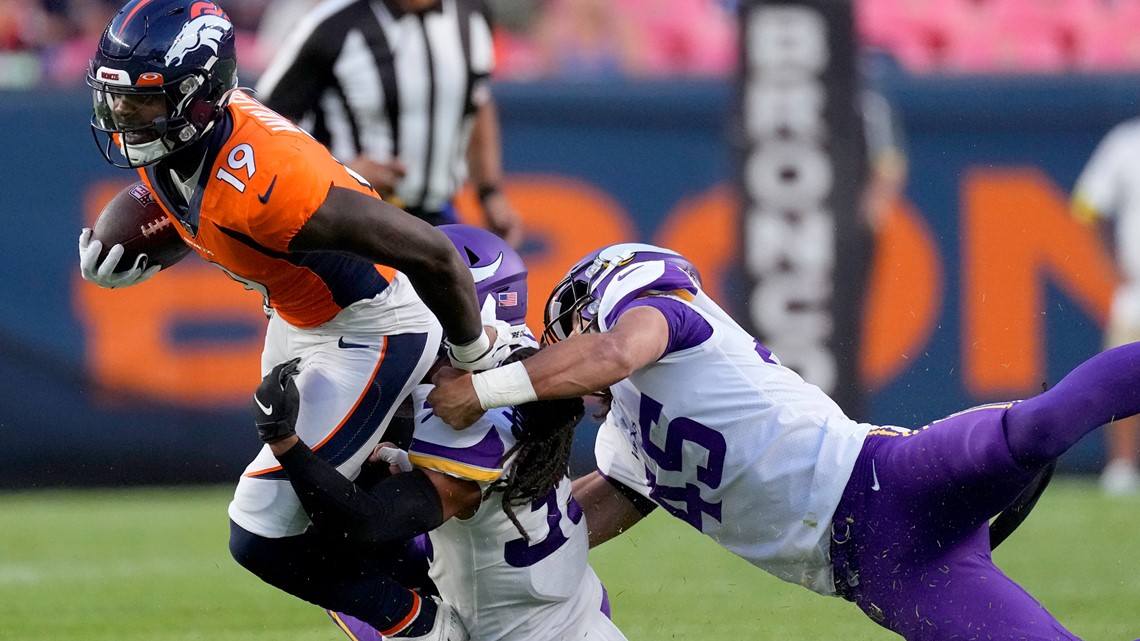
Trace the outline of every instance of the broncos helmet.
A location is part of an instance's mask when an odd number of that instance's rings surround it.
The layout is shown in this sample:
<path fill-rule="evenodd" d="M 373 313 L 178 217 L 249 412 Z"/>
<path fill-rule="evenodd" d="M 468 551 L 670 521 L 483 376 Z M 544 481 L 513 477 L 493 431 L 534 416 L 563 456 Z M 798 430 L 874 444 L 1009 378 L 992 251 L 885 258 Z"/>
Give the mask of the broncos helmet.
<path fill-rule="evenodd" d="M 526 326 L 527 300 L 527 269 L 518 253 L 501 238 L 486 229 L 464 224 L 449 224 L 436 227 L 451 240 L 470 270 L 474 280 L 478 299 L 482 306 L 490 296 L 494 303 L 496 318 L 512 326 L 513 342 L 529 332 Z"/>
<path fill-rule="evenodd" d="M 692 263 L 674 251 L 652 245 L 636 243 L 620 243 L 593 251 L 577 262 L 551 292 L 544 311 L 543 345 L 553 344 L 567 338 L 576 330 L 580 333 L 598 329 L 599 303 L 604 292 L 613 281 L 616 274 L 628 265 L 650 262 L 663 262 L 665 267 L 652 280 L 644 284 L 640 291 L 646 293 L 661 293 L 685 290 L 695 295 L 701 286 L 700 273 Z"/>
<path fill-rule="evenodd" d="M 234 28 L 225 11 L 209 0 L 130 0 L 106 26 L 88 70 L 87 83 L 93 89 L 94 109 L 90 127 L 105 160 L 118 167 L 135 168 L 150 165 L 200 139 L 222 117 L 224 96 L 237 86 Z"/>

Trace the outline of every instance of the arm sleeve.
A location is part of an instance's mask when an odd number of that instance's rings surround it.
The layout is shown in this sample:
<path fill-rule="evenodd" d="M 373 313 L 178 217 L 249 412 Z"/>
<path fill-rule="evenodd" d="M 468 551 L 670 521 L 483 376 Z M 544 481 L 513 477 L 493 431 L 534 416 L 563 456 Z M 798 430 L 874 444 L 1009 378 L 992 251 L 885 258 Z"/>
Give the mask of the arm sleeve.
<path fill-rule="evenodd" d="M 317 456 L 304 443 L 299 443 L 278 458 L 314 527 L 326 535 L 341 537 L 358 544 L 374 544 L 405 539 L 432 530 L 443 523 L 442 503 L 432 483 L 422 471 L 417 470 L 388 477 L 366 491 L 342 475 L 330 464 Z"/>

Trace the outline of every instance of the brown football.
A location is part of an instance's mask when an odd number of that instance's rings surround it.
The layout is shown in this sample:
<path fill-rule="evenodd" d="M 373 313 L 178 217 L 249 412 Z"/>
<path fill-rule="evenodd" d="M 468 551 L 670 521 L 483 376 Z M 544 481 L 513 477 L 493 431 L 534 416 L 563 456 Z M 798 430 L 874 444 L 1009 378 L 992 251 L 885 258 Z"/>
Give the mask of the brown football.
<path fill-rule="evenodd" d="M 94 225 L 92 239 L 101 241 L 103 245 L 99 258 L 100 265 L 111 248 L 116 244 L 124 245 L 124 252 L 114 271 L 118 273 L 131 268 L 139 254 L 147 254 L 146 266 L 159 265 L 164 269 L 176 263 L 190 251 L 190 247 L 181 239 L 176 228 L 176 222 L 166 214 L 148 187 L 143 182 L 137 182 L 120 191 L 101 211 Z"/>

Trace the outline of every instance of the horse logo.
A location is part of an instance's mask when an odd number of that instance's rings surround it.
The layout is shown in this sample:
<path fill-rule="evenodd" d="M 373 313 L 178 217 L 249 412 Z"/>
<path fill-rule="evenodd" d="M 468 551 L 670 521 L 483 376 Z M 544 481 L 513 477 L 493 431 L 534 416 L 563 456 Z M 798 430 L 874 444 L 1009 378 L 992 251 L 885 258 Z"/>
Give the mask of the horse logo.
<path fill-rule="evenodd" d="M 213 15 L 202 15 L 185 23 L 171 45 L 165 56 L 164 62 L 166 66 L 178 65 L 184 61 L 187 55 L 203 47 L 208 47 L 217 55 L 222 38 L 232 30 L 231 23 L 225 18 Z"/>

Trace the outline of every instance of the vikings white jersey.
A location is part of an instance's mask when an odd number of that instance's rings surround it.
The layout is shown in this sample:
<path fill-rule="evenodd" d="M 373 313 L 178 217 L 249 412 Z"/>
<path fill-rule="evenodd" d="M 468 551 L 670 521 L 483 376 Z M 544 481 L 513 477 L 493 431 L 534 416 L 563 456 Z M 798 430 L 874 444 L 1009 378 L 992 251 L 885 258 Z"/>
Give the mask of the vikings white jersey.
<path fill-rule="evenodd" d="M 572 498 L 570 480 L 565 477 L 554 491 L 531 505 L 514 508 L 516 516 L 529 535 L 526 541 L 503 511 L 498 493 L 489 496 L 470 519 L 452 518 L 429 534 L 431 546 L 430 573 L 444 600 L 456 607 L 474 640 L 577 640 L 622 641 L 626 639 L 608 619 L 609 605 L 602 584 L 588 563 L 588 534 L 581 506 Z M 510 471 L 510 462 L 502 461 L 504 455 L 516 442 L 511 429 L 513 408 L 493 409 L 471 427 L 457 432 L 433 414 L 425 402 L 430 386 L 424 384 L 413 391 L 416 413 L 415 436 L 408 455 L 414 465 L 478 482 L 483 489 Z"/>
<path fill-rule="evenodd" d="M 592 292 L 597 306 L 591 306 L 600 330 L 607 331 L 625 310 L 648 304 L 662 312 L 668 321 L 670 337 L 665 356 L 612 387 L 614 402 L 596 445 L 600 472 L 636 489 L 729 550 L 778 577 L 825 594 L 834 594 L 829 548 L 831 519 L 871 426 L 850 420 L 828 396 L 787 368 L 706 296 L 687 273 L 669 260 L 640 260 L 617 265 L 612 274 L 602 274 Z"/>

